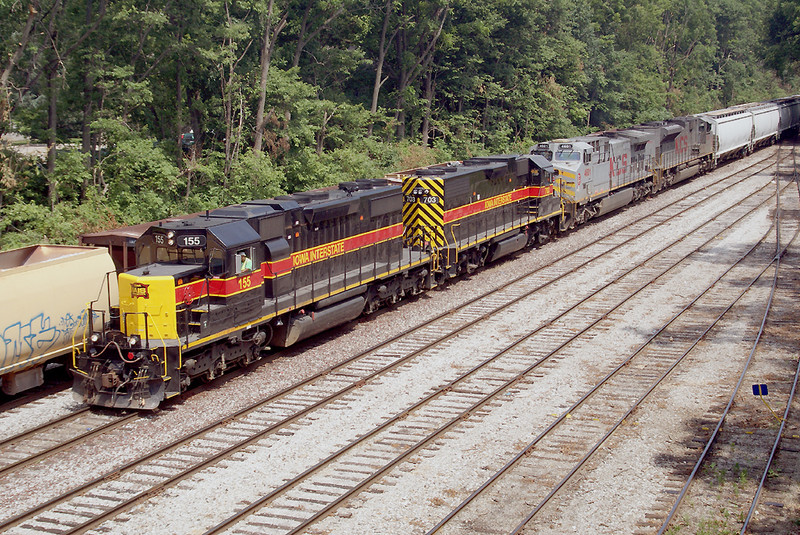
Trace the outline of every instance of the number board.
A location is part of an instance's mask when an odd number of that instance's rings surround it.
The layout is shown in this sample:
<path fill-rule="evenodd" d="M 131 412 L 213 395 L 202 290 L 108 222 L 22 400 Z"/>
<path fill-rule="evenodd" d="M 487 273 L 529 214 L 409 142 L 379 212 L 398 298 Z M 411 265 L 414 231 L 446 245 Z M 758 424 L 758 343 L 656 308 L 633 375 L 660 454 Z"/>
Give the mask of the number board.
<path fill-rule="evenodd" d="M 432 195 L 429 188 L 415 187 L 411 192 L 411 194 L 404 197 L 404 202 L 410 204 L 417 202 L 423 204 L 437 204 L 440 202 L 440 198 L 436 195 Z"/>
<path fill-rule="evenodd" d="M 178 247 L 191 248 L 204 247 L 206 244 L 206 237 L 203 235 L 181 235 L 177 237 L 177 243 Z"/>

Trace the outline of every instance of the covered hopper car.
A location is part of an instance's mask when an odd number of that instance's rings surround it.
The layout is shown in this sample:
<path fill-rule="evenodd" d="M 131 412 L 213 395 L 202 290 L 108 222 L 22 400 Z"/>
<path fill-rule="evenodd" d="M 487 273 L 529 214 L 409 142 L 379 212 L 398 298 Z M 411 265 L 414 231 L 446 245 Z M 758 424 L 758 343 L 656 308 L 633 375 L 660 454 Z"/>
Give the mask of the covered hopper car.
<path fill-rule="evenodd" d="M 87 247 L 48 245 L 38 245 L 0 252 L 0 293 L 3 297 L 3 305 L 0 309 L 0 371 L 3 392 L 9 395 L 43 384 L 43 366 L 48 362 L 68 354 L 82 343 L 85 333 L 90 330 L 87 324 L 87 306 L 93 301 L 93 328 L 100 328 L 111 307 L 117 305 L 117 284 L 114 264 L 106 250 Z"/>

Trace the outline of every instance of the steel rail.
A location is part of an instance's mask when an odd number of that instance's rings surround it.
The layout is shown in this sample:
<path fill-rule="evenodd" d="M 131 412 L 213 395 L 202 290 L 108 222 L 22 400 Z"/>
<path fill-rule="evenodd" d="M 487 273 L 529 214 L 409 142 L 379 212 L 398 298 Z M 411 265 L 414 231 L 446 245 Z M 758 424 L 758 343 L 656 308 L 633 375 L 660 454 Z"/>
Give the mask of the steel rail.
<path fill-rule="evenodd" d="M 795 396 L 800 375 L 800 360 L 798 360 L 792 387 L 787 400 L 780 427 L 777 433 L 767 461 L 747 515 L 740 531 L 740 535 L 744 535 L 755 512 L 763 488 L 785 430 L 786 423 L 789 417 L 791 406 Z M 792 179 L 798 187 L 798 196 L 800 199 L 800 178 L 797 173 L 797 158 L 796 151 L 792 151 L 793 163 L 793 174 Z M 775 201 L 778 205 L 778 210 L 776 214 L 780 213 L 779 201 Z M 778 173 L 776 171 L 776 181 L 778 177 Z M 779 233 L 777 237 L 779 243 Z"/>
<path fill-rule="evenodd" d="M 58 425 L 67 423 L 71 420 L 75 419 L 91 409 L 87 406 L 80 408 L 60 419 L 56 420 L 52 420 L 13 436 L 0 440 L 0 448 L 4 447 L 8 444 L 22 440 L 30 436 L 41 432 Z"/>
<path fill-rule="evenodd" d="M 563 412 L 559 419 L 554 422 L 529 444 L 497 472 L 460 504 L 454 509 L 432 529 L 428 531 L 426 535 L 431 535 L 437 532 L 470 503 L 479 495 L 500 478 L 506 472 L 519 462 L 537 443 L 541 441 L 546 434 L 560 423 L 584 401 L 584 398 L 580 399 L 574 405 Z M 551 492 L 548 496 L 534 511 L 530 516 L 518 526 L 515 532 L 516 533 L 543 507 L 545 503 L 551 499 L 555 494 L 577 470 L 581 466 L 577 466 L 564 480 L 555 490 Z M 643 349 L 648 344 L 664 329 L 686 310 L 685 309 L 680 312 L 666 324 L 649 340 L 638 349 L 637 353 Z M 586 399 L 603 383 L 599 383 L 593 390 L 586 394 Z M 754 250 L 760 244 L 756 243 L 751 250 L 747 252 L 745 256 Z M 587 455 L 579 464 L 582 465 L 588 457 Z M 610 436 L 611 432 L 601 440 L 604 441 Z M 619 367 L 625 366 L 628 360 Z M 609 376 L 619 370 L 614 370 Z M 698 299 L 703 295 L 702 294 L 696 298 Z M 595 447 L 590 454 L 596 450 Z M 776 166 L 780 159 L 777 159 Z M 725 272 L 720 277 L 725 276 Z M 633 358 L 636 353 L 630 357 Z M 608 377 L 602 381 L 608 380 Z"/>
<path fill-rule="evenodd" d="M 778 266 L 776 266 L 771 290 L 761 324 L 752 348 L 740 374 L 738 381 L 713 431 L 707 441 L 703 451 L 694 466 L 671 510 L 658 532 L 658 535 L 662 535 L 667 529 L 700 468 L 714 443 L 725 420 L 734 402 L 736 395 L 740 389 L 759 343 L 771 306 L 777 282 L 778 272 Z M 767 268 L 779 262 L 781 255 L 774 257 Z M 798 234 L 796 233 L 787 247 L 793 243 Z"/>
<path fill-rule="evenodd" d="M 140 417 L 136 412 L 112 420 L 70 438 L 54 446 L 4 466 L 0 467 L 0 477 L 8 473 L 44 459 L 84 441 L 120 426 Z M 63 419 L 47 423 L 5 440 L 0 444 L 1 448 L 46 432 L 68 423 L 75 421 L 89 411 L 88 407 L 73 413 Z"/>
<path fill-rule="evenodd" d="M 627 412 L 614 426 L 586 455 L 559 484 L 510 534 L 517 535 L 523 530 L 525 526 L 555 494 L 559 490 L 563 487 L 594 452 L 599 449 L 602 445 L 625 420 L 674 369 L 689 353 L 716 325 L 745 294 L 755 284 L 774 262 L 774 259 L 765 267 L 758 276 L 754 278 L 727 308 L 714 321 L 691 346 L 651 387 Z M 721 426 L 721 420 L 714 432 L 714 437 Z M 703 455 L 704 457 L 710 447 L 710 441 Z M 692 476 L 696 473 L 699 462 L 692 474 Z M 659 531 L 659 535 L 663 534 L 663 528 Z M 741 378 L 737 388 L 741 383 Z"/>
<path fill-rule="evenodd" d="M 797 387 L 800 376 L 800 360 L 798 360 L 798 365 L 796 369 L 793 384 L 787 400 L 787 404 L 783 414 L 782 422 L 777 434 L 764 470 L 760 479 L 758 487 L 755 493 L 747 516 L 740 531 L 740 535 L 744 535 L 754 514 L 767 477 L 785 430 L 786 422 L 789 417 L 791 405 L 796 394 Z"/>

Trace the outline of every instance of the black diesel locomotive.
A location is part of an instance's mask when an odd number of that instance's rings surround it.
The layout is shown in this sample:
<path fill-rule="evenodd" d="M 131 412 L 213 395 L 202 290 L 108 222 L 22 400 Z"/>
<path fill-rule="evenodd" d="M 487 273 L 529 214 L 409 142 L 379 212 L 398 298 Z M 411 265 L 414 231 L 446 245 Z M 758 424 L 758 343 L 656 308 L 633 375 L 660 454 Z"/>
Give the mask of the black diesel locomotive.
<path fill-rule="evenodd" d="M 560 200 L 554 193 L 551 164 L 538 154 L 480 158 L 417 170 L 397 185 L 382 179 L 341 183 L 337 189 L 322 189 L 224 207 L 195 218 L 155 225 L 143 234 L 136 244 L 137 268 L 119 275 L 119 305 L 102 331 L 89 333 L 86 349 L 75 358 L 74 392 L 78 398 L 94 405 L 151 409 L 186 389 L 194 378 L 212 379 L 233 364 L 246 364 L 258 358 L 266 346 L 286 346 L 408 296 L 431 288 L 545 237 L 553 230 L 551 220 L 562 211 Z"/>
<path fill-rule="evenodd" d="M 111 407 L 152 409 L 187 388 L 195 378 L 212 379 L 234 364 L 246 364 L 258 358 L 267 346 L 283 347 L 401 299 L 435 287 L 504 256 L 548 239 L 551 235 L 621 207 L 641 197 L 715 167 L 722 159 L 741 156 L 796 129 L 800 119 L 800 97 L 789 98 L 536 145 L 529 154 L 495 156 L 437 165 L 400 174 L 401 185 L 382 179 L 341 183 L 337 189 L 323 189 L 224 207 L 190 219 L 155 224 L 136 243 L 137 268 L 118 276 L 119 307 L 112 309 L 102 330 L 87 333 L 84 350 L 74 357 L 74 394 L 89 404 Z"/>

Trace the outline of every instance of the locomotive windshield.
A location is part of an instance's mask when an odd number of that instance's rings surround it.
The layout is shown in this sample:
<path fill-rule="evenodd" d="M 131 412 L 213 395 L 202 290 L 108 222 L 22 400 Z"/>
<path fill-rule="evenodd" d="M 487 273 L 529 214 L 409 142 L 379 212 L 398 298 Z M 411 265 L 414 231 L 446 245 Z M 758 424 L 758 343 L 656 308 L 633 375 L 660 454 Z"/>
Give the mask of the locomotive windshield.
<path fill-rule="evenodd" d="M 161 244 L 154 240 L 152 236 L 144 236 L 136 243 L 136 255 L 138 264 L 143 265 L 157 263 L 204 264 L 205 259 L 205 249 L 194 247 L 180 247 L 175 245 Z"/>
<path fill-rule="evenodd" d="M 555 157 L 556 161 L 579 162 L 581 161 L 581 152 L 573 150 L 560 150 L 556 152 Z"/>

